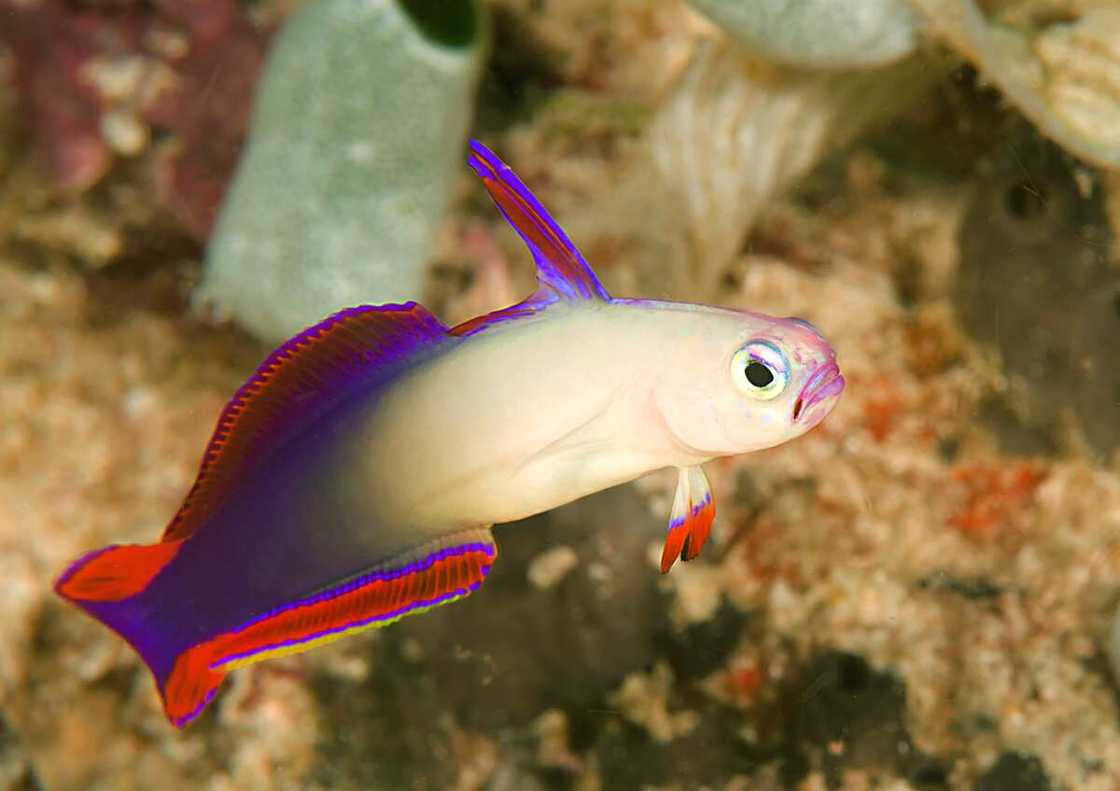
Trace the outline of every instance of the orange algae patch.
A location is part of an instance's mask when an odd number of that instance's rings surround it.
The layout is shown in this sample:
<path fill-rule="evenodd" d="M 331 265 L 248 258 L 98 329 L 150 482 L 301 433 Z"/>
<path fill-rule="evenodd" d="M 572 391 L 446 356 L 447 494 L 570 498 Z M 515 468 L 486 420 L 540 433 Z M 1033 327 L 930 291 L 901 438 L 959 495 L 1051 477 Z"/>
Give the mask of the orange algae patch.
<path fill-rule="evenodd" d="M 863 404 L 863 423 L 877 444 L 883 442 L 893 431 L 904 405 L 904 400 L 887 377 L 877 377 L 870 383 L 869 390 L 873 393 Z"/>
<path fill-rule="evenodd" d="M 995 466 L 975 464 L 958 467 L 951 472 L 952 479 L 959 485 L 963 486 L 965 494 L 962 508 L 949 518 L 949 524 L 967 534 L 979 537 L 991 536 L 1010 518 L 1025 505 L 1046 475 L 1034 464 L 1027 463 L 1009 466 Z"/>
<path fill-rule="evenodd" d="M 780 579 L 796 589 L 803 587 L 803 580 L 799 566 L 794 562 L 786 558 L 783 552 L 783 528 L 768 517 L 760 517 L 746 534 L 737 550 L 738 554 L 750 575 L 763 584 L 769 584 Z"/>
<path fill-rule="evenodd" d="M 725 692 L 731 699 L 740 704 L 746 704 L 752 702 L 764 681 L 763 671 L 757 666 L 752 664 L 733 667 L 728 670 L 721 680 Z"/>

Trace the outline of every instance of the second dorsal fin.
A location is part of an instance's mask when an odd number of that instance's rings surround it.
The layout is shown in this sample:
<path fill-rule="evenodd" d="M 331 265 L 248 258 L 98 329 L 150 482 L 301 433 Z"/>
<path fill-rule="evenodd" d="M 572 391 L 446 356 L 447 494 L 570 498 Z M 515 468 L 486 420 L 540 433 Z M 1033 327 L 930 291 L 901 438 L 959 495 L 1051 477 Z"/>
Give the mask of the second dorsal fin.
<path fill-rule="evenodd" d="M 431 346 L 447 338 L 447 328 L 422 306 L 412 302 L 399 305 L 362 306 L 344 310 L 299 333 L 276 349 L 229 401 L 221 414 L 202 460 L 196 482 L 163 534 L 163 542 L 188 538 L 204 523 L 224 499 L 237 480 L 271 452 L 312 423 L 319 416 L 358 390 L 368 390 L 388 381 Z"/>
<path fill-rule="evenodd" d="M 610 300 L 608 294 L 578 250 L 555 221 L 510 168 L 480 142 L 471 140 L 469 163 L 482 180 L 500 212 L 525 242 L 533 255 L 541 287 L 554 293 L 556 297 L 570 301 L 585 300 Z"/>

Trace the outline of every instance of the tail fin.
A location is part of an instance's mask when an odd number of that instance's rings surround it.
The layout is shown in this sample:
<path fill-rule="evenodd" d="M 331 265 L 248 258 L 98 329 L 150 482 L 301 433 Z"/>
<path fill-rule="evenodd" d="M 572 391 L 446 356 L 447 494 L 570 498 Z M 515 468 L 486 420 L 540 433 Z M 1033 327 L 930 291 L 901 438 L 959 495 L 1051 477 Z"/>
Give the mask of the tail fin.
<path fill-rule="evenodd" d="M 161 616 L 148 591 L 149 584 L 173 560 L 184 540 L 172 540 L 149 545 L 113 545 L 87 554 L 76 561 L 60 576 L 54 586 L 57 594 L 79 607 L 119 635 L 134 648 L 151 672 L 161 696 L 166 714 L 176 726 L 181 727 L 198 714 L 215 693 L 225 675 L 222 671 L 211 670 L 201 653 L 180 645 L 171 623 Z"/>
<path fill-rule="evenodd" d="M 113 545 L 88 553 L 73 563 L 58 579 L 54 588 L 59 595 L 77 604 L 87 601 L 107 602 L 123 600 L 141 593 L 151 581 L 173 558 L 181 546 L 182 541 L 170 541 L 149 545 Z"/>

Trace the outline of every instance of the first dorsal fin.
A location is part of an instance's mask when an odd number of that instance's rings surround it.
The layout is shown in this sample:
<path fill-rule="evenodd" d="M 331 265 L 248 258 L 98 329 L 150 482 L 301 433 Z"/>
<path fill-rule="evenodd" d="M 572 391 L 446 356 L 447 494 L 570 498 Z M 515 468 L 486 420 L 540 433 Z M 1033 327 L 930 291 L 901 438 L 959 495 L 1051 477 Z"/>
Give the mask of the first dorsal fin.
<path fill-rule="evenodd" d="M 510 168 L 480 142 L 471 140 L 469 163 L 479 176 L 503 216 L 523 239 L 533 255 L 540 285 L 564 300 L 610 299 L 608 294 L 578 250 L 544 208 Z"/>
<path fill-rule="evenodd" d="M 272 352 L 224 407 L 202 459 L 197 479 L 180 508 L 165 530 L 162 541 L 185 539 L 194 533 L 224 500 L 234 483 L 259 461 L 358 389 L 366 390 L 392 378 L 417 357 L 422 349 L 447 338 L 447 328 L 423 307 L 411 302 L 399 305 L 362 306 L 344 310 L 299 333 Z"/>

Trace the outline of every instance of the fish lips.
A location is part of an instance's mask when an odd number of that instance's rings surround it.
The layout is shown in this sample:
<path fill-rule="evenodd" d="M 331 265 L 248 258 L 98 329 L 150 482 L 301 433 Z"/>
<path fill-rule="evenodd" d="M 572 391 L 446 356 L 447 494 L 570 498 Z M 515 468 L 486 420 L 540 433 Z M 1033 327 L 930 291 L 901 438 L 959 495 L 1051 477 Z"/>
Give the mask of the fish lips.
<path fill-rule="evenodd" d="M 845 380 L 834 360 L 830 360 L 816 369 L 805 383 L 794 404 L 792 419 L 794 423 L 814 425 L 826 415 L 845 386 Z"/>

